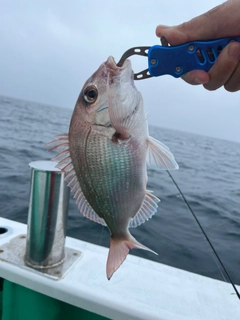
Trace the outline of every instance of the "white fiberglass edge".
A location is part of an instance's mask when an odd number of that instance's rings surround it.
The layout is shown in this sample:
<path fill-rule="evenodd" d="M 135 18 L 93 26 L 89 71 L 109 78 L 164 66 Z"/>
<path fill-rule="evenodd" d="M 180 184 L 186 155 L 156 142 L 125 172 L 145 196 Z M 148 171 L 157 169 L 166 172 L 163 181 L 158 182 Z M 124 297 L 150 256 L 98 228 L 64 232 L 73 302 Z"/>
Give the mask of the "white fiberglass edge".
<path fill-rule="evenodd" d="M 111 319 L 135 319 L 188 320 L 219 320 L 240 319 L 240 302 L 230 284 L 222 282 L 164 265 L 130 255 L 128 255 L 126 260 L 110 281 L 106 279 L 105 270 L 108 249 L 75 239 L 67 237 L 66 246 L 83 252 L 83 257 L 70 269 L 65 278 L 57 281 L 0 260 L 0 276 L 8 280 L 36 291 Z M 0 245 L 7 244 L 12 238 L 27 233 L 27 225 L 0 218 L 0 227 L 10 228 L 11 232 L 0 238 Z"/>

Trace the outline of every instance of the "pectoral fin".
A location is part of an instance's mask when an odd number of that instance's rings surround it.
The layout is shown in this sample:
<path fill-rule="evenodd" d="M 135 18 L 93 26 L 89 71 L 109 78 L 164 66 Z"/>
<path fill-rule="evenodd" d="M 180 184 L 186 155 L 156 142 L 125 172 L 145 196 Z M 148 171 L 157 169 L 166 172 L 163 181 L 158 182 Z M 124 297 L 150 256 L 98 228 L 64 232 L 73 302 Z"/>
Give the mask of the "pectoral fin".
<path fill-rule="evenodd" d="M 147 163 L 150 168 L 156 169 L 160 169 L 171 170 L 178 169 L 179 167 L 173 155 L 167 146 L 152 137 L 148 137 L 148 154 Z"/>

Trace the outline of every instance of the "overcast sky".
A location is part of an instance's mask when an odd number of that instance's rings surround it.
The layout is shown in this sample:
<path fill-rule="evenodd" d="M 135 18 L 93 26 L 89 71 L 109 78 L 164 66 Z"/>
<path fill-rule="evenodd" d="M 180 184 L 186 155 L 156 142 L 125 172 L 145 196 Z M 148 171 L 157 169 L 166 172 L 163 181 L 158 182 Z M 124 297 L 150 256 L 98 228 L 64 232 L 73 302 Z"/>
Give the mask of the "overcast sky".
<path fill-rule="evenodd" d="M 84 82 L 110 54 L 118 61 L 124 51 L 133 46 L 159 44 L 159 40 L 155 35 L 155 28 L 159 24 L 175 25 L 202 13 L 221 3 L 223 1 L 211 0 L 194 1 L 190 0 L 123 0 L 119 1 L 99 0 L 40 0 L 0 0 L 0 95 L 10 96 L 73 109 L 78 95 Z M 136 82 L 136 85 L 143 95 L 146 110 L 149 110 L 149 124 L 226 139 L 240 141 L 240 92 L 234 93 L 229 93 L 222 89 L 212 92 L 208 92 L 200 86 L 191 86 L 178 79 L 167 76 L 163 76 Z M 147 58 L 132 59 L 134 70 L 139 71 L 147 67 Z"/>

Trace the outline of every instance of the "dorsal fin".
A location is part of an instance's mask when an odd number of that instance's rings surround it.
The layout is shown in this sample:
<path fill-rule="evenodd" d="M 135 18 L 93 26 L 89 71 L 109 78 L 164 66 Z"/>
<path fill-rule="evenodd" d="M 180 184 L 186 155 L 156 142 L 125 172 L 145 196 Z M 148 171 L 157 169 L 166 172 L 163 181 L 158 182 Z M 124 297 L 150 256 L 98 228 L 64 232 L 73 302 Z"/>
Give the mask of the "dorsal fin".
<path fill-rule="evenodd" d="M 129 227 L 136 227 L 148 220 L 157 212 L 158 205 L 156 204 L 161 201 L 155 196 L 150 192 L 152 191 L 147 190 L 144 200 L 141 207 L 137 213 L 134 217 L 130 222 Z"/>
<path fill-rule="evenodd" d="M 160 169 L 171 170 L 178 169 L 179 167 L 173 155 L 169 149 L 169 148 L 159 141 L 149 136 L 148 139 L 148 156 L 147 163 L 150 168 L 156 169 Z"/>
<path fill-rule="evenodd" d="M 49 151 L 56 149 L 64 149 L 51 160 L 55 161 L 59 161 L 56 167 L 60 169 L 66 173 L 65 179 L 68 183 L 69 188 L 70 187 L 76 201 L 79 210 L 86 218 L 102 225 L 106 226 L 105 221 L 97 215 L 88 202 L 85 197 L 82 191 L 77 177 L 74 169 L 70 155 L 69 149 L 69 145 L 68 134 L 64 134 L 54 137 L 58 139 L 48 143 L 47 145 L 53 147 Z"/>

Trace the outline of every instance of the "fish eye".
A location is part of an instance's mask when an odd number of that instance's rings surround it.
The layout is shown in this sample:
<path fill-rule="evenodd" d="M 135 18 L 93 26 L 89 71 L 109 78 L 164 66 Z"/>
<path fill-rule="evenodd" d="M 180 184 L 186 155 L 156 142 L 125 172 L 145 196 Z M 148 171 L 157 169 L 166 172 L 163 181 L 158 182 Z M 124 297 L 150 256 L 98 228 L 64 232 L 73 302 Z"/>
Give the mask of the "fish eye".
<path fill-rule="evenodd" d="M 96 87 L 92 85 L 88 87 L 84 90 L 84 98 L 86 102 L 91 104 L 95 102 L 98 96 L 98 91 Z"/>

